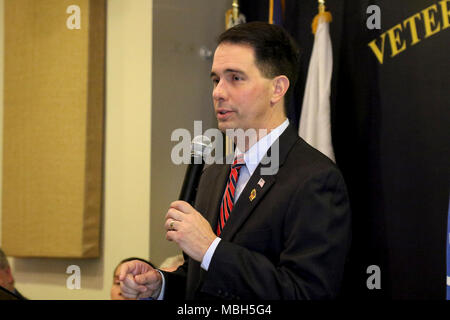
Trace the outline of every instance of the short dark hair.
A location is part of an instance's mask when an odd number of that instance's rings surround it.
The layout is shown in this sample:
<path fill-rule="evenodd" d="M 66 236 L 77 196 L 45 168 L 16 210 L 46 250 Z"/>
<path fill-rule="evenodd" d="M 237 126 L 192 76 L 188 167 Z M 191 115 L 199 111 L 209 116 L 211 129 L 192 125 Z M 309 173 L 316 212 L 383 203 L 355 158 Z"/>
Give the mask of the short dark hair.
<path fill-rule="evenodd" d="M 217 42 L 219 46 L 221 43 L 242 44 L 246 44 L 253 48 L 255 56 L 255 64 L 265 78 L 273 78 L 280 75 L 284 75 L 289 79 L 290 85 L 287 93 L 285 97 L 285 111 L 288 104 L 288 100 L 297 80 L 299 68 L 300 51 L 294 39 L 282 27 L 264 22 L 256 21 L 237 25 L 225 31 L 219 36 Z"/>

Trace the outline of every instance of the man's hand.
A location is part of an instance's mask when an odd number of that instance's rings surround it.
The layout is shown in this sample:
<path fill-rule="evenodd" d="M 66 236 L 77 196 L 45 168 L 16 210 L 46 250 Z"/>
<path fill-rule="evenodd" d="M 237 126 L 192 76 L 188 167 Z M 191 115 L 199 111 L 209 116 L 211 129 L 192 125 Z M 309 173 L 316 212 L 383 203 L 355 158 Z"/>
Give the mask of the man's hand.
<path fill-rule="evenodd" d="M 208 221 L 188 203 L 184 201 L 176 201 L 171 204 L 166 217 L 165 227 L 167 231 L 166 236 L 167 240 L 176 242 L 185 253 L 195 260 L 201 262 L 207 250 L 216 237 Z"/>
<path fill-rule="evenodd" d="M 146 298 L 151 297 L 155 299 L 158 297 L 161 291 L 162 281 L 162 276 L 158 271 L 146 263 L 138 260 L 132 260 L 121 265 L 119 279 L 121 292 L 124 297 L 132 299 Z"/>

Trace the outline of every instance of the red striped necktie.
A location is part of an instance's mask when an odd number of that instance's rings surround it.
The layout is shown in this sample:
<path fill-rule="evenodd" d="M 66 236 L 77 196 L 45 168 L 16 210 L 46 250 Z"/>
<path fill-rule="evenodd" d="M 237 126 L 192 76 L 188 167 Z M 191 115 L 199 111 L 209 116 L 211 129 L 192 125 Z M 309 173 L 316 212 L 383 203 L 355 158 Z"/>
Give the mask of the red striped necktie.
<path fill-rule="evenodd" d="M 229 217 L 234 205 L 234 201 L 235 191 L 241 167 L 245 165 L 243 154 L 239 154 L 235 159 L 232 165 L 228 181 L 224 195 L 221 204 L 220 211 L 220 215 L 216 233 L 219 237 L 225 225 L 225 224 Z"/>

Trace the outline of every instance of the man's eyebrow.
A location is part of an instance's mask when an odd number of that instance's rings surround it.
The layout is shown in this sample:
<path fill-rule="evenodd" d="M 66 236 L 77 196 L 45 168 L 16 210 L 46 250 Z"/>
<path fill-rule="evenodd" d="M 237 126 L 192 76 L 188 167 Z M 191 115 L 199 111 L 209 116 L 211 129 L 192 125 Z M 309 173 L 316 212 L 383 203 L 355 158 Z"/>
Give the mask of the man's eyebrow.
<path fill-rule="evenodd" d="M 236 73 L 240 74 L 245 75 L 245 72 L 242 71 L 237 69 L 226 69 L 224 73 Z M 211 72 L 210 75 L 211 78 L 215 76 L 216 76 L 218 75 L 214 72 Z"/>

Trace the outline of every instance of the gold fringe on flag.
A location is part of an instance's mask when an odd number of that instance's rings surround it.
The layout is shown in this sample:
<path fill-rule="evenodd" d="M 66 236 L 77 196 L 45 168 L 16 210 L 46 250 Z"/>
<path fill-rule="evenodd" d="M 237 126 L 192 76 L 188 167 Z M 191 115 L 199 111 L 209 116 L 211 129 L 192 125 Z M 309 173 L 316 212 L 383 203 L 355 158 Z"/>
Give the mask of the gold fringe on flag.
<path fill-rule="evenodd" d="M 312 24 L 312 33 L 315 34 L 316 32 L 319 21 L 319 19 L 323 19 L 326 22 L 332 22 L 332 16 L 330 12 L 329 11 L 325 11 L 325 1 L 321 0 L 319 0 L 319 12 L 314 18 Z"/>
<path fill-rule="evenodd" d="M 230 9 L 226 11 L 225 16 L 225 24 L 226 28 L 228 28 L 229 22 L 232 21 L 233 17 L 233 11 L 234 10 Z"/>
<path fill-rule="evenodd" d="M 274 23 L 273 19 L 274 13 L 274 0 L 269 0 L 269 17 L 268 21 L 271 25 L 272 24 Z M 281 5 L 282 14 L 282 18 L 284 21 L 285 4 L 285 0 L 282 0 L 280 1 Z"/>
<path fill-rule="evenodd" d="M 273 9 L 274 5 L 273 0 L 269 0 L 269 21 L 267 21 L 271 24 L 273 24 Z"/>

